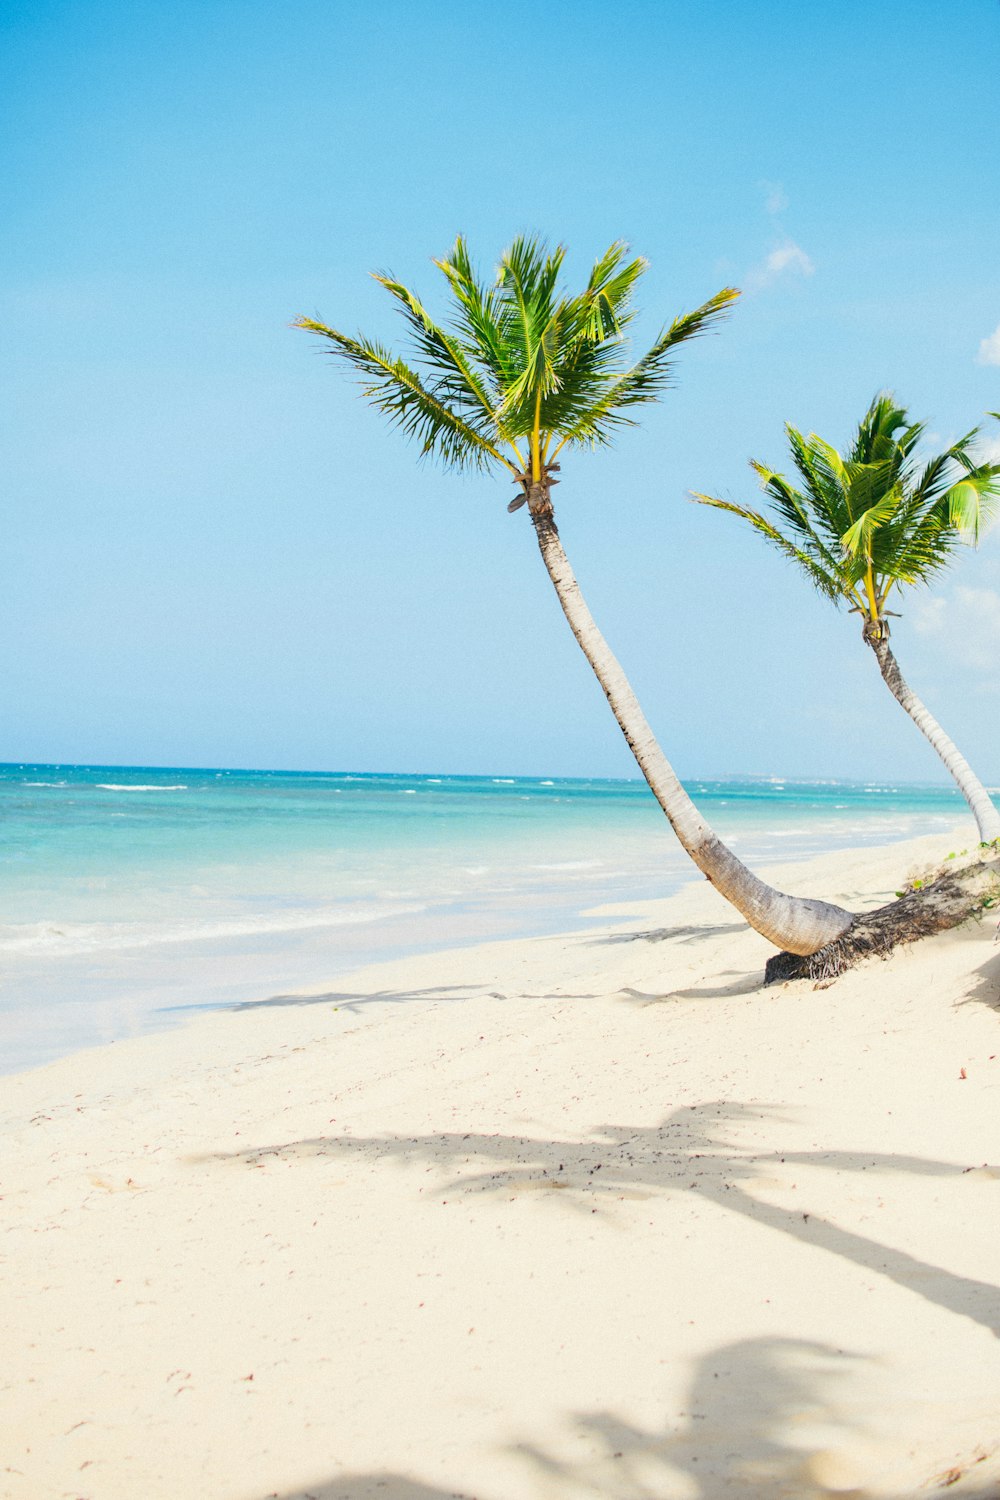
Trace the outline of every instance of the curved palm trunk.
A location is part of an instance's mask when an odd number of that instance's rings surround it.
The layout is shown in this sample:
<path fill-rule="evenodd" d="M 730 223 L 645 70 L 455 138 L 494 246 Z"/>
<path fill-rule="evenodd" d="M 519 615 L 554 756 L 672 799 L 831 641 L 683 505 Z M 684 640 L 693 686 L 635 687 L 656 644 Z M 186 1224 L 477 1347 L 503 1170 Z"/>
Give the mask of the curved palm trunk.
<path fill-rule="evenodd" d="M 956 746 L 904 680 L 884 632 L 878 639 L 865 635 L 875 655 L 882 676 L 893 696 L 929 741 L 951 774 L 969 805 L 976 820 L 981 841 L 988 843 L 1000 838 L 1000 814 L 986 790 Z"/>
<path fill-rule="evenodd" d="M 833 904 L 791 897 L 766 885 L 738 860 L 702 819 L 658 745 L 623 670 L 601 634 L 585 602 L 560 541 L 544 485 L 529 486 L 528 501 L 542 558 L 574 635 L 596 675 L 635 759 L 686 852 L 712 883 L 758 932 L 781 949 L 806 957 L 842 935 L 852 926 L 853 915 Z"/>

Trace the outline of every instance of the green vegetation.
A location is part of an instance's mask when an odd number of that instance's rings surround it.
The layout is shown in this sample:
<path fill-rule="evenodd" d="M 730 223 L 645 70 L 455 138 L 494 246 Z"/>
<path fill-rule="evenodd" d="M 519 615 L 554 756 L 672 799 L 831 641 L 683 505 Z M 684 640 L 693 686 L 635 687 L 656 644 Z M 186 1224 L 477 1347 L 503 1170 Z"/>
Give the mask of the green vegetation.
<path fill-rule="evenodd" d="M 925 429 L 884 394 L 871 403 L 845 456 L 814 433 L 807 437 L 789 424 L 786 428 L 793 460 L 802 484 L 799 488 L 761 462 L 750 461 L 770 502 L 769 515 L 697 492 L 695 500 L 739 515 L 800 566 L 824 595 L 860 615 L 865 640 L 888 635 L 889 598 L 907 586 L 925 582 L 950 563 L 954 550 L 962 541 L 976 541 L 1000 502 L 1000 463 L 978 462 L 973 450 L 979 430 L 975 428 L 946 450 L 922 463 L 914 455 Z"/>
<path fill-rule="evenodd" d="M 396 301 L 411 340 L 412 362 L 408 364 L 377 341 L 350 337 L 314 319 L 300 318 L 294 325 L 329 340 L 334 350 L 363 375 L 365 395 L 427 455 L 431 453 L 456 469 L 505 467 L 521 485 L 549 484 L 561 449 L 606 444 L 622 426 L 633 425 L 632 408 L 658 400 L 670 380 L 673 353 L 681 343 L 711 328 L 740 294 L 727 287 L 696 310 L 675 319 L 638 361 L 623 367 L 633 288 L 649 264 L 643 258 L 629 258 L 626 244 L 616 241 L 595 263 L 584 291 L 572 296 L 561 293 L 559 278 L 566 251 L 561 245 L 551 252 L 538 239 L 520 236 L 502 256 L 493 283 L 479 280 L 461 236 L 448 256 L 433 262 L 446 278 L 453 314 L 450 324 L 437 324 L 414 292 L 388 275 L 374 276 Z"/>
<path fill-rule="evenodd" d="M 906 587 L 926 583 L 950 563 L 960 544 L 977 541 L 1000 503 L 1000 463 L 979 460 L 973 449 L 980 430 L 974 429 L 941 453 L 921 462 L 915 453 L 925 430 L 886 394 L 872 401 L 845 456 L 814 433 L 807 437 L 789 424 L 786 429 L 799 485 L 761 463 L 751 460 L 769 504 L 767 514 L 709 495 L 694 493 L 695 500 L 739 516 L 803 570 L 823 595 L 861 617 L 863 641 L 871 647 L 887 686 L 941 756 L 976 816 L 981 840 L 988 844 L 1000 835 L 1000 814 L 964 758 L 904 680 L 889 645 L 889 617 L 895 613 L 887 607 Z"/>

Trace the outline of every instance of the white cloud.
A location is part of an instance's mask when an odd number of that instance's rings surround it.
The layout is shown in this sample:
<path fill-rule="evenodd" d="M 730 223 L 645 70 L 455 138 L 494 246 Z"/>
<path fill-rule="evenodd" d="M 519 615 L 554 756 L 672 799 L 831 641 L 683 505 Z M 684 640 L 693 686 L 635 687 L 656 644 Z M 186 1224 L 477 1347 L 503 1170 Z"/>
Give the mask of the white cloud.
<path fill-rule="evenodd" d="M 759 184 L 765 195 L 765 207 L 768 214 L 777 215 L 784 211 L 789 205 L 789 201 L 781 183 L 764 180 Z"/>
<path fill-rule="evenodd" d="M 991 675 L 991 687 L 1000 682 L 1000 592 L 989 588 L 958 586 L 950 596 L 941 595 L 922 599 L 916 604 L 911 616 L 916 631 L 923 636 L 942 638 L 955 664 L 963 664 Z"/>
<path fill-rule="evenodd" d="M 1000 324 L 995 331 L 980 342 L 978 357 L 978 364 L 1000 366 Z"/>
<path fill-rule="evenodd" d="M 786 240 L 770 252 L 761 263 L 751 269 L 744 279 L 744 286 L 750 291 L 759 290 L 773 283 L 780 277 L 790 274 L 809 277 L 815 273 L 815 264 L 803 249 L 792 240 Z"/>
<path fill-rule="evenodd" d="M 765 270 L 775 276 L 789 270 L 808 276 L 814 274 L 815 266 L 809 256 L 795 243 L 789 240 L 768 255 L 765 262 Z"/>
<path fill-rule="evenodd" d="M 976 458 L 979 462 L 1000 463 L 1000 438 L 992 437 L 980 437 L 975 444 L 974 452 Z"/>
<path fill-rule="evenodd" d="M 962 655 L 971 665 L 991 675 L 994 686 L 1000 679 L 1000 592 L 983 588 L 960 587 L 955 590 L 961 633 L 957 643 Z"/>
<path fill-rule="evenodd" d="M 932 636 L 943 633 L 947 625 L 947 600 L 943 597 L 939 596 L 934 598 L 922 598 L 915 605 L 912 615 L 914 626 L 919 635 Z"/>
<path fill-rule="evenodd" d="M 983 626 L 991 635 L 993 648 L 1000 649 L 1000 592 L 989 588 L 961 586 L 956 589 L 956 598 L 960 606 L 969 610 L 982 622 Z"/>

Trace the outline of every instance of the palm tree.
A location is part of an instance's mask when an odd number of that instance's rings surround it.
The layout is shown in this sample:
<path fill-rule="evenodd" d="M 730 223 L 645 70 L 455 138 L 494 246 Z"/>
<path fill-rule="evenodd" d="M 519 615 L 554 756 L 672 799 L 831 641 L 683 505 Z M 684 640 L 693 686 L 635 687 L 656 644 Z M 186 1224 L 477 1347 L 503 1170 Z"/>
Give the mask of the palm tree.
<path fill-rule="evenodd" d="M 976 540 L 1000 497 L 1000 463 L 979 462 L 973 451 L 977 428 L 922 464 L 914 455 L 925 426 L 912 422 L 889 394 L 881 394 L 871 403 L 845 456 L 813 433 L 807 438 L 789 424 L 786 430 L 802 489 L 765 465 L 751 461 L 769 501 L 769 515 L 697 492 L 693 499 L 740 516 L 801 567 L 823 595 L 861 615 L 863 641 L 871 648 L 889 690 L 936 750 L 971 806 L 983 843 L 1000 838 L 1000 813 L 956 746 L 905 682 L 889 644 L 889 602 L 906 587 L 924 583 L 949 564 L 959 543 Z"/>
<path fill-rule="evenodd" d="M 704 874 L 762 935 L 791 952 L 807 956 L 845 932 L 851 924 L 851 914 L 826 903 L 789 897 L 764 884 L 736 859 L 701 818 L 656 741 L 625 674 L 594 622 L 559 539 L 552 498 L 562 450 L 606 445 L 620 428 L 632 424 L 631 409 L 656 400 L 670 382 L 672 354 L 678 345 L 716 325 L 739 293 L 728 287 L 693 312 L 678 316 L 633 365 L 624 363 L 633 288 L 648 264 L 617 241 L 596 261 L 583 291 L 571 296 L 559 286 L 565 249 L 551 251 L 537 239 L 519 236 L 502 257 L 493 282 L 479 280 L 462 237 L 436 265 L 446 278 L 451 304 L 451 323 L 437 324 L 413 291 L 386 275 L 375 277 L 399 305 L 416 362 L 408 365 L 377 341 L 347 335 L 308 317 L 294 325 L 320 336 L 363 377 L 365 396 L 427 454 L 456 469 L 505 470 L 519 489 L 509 511 L 526 506 L 543 560 L 573 634 L 595 672 L 639 767 L 685 849 Z"/>

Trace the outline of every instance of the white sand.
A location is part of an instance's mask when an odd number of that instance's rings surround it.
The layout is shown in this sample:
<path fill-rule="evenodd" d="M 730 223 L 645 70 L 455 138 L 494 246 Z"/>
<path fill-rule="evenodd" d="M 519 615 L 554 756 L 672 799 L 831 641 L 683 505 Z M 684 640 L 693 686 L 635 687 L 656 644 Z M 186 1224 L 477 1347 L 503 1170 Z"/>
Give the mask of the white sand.
<path fill-rule="evenodd" d="M 211 1015 L 178 1032 L 91 1051 L 5 1083 L 0 1494 L 20 1500 L 361 1500 L 710 1500 L 717 1496 L 911 1496 L 1000 1494 L 1000 951 L 992 919 L 869 965 L 820 991 L 805 983 L 759 988 L 766 948 L 703 883 L 598 933 L 486 946 L 369 968 L 329 995 Z M 789 867 L 784 886 L 859 906 L 877 904 L 921 856 L 947 853 L 939 839 Z"/>

